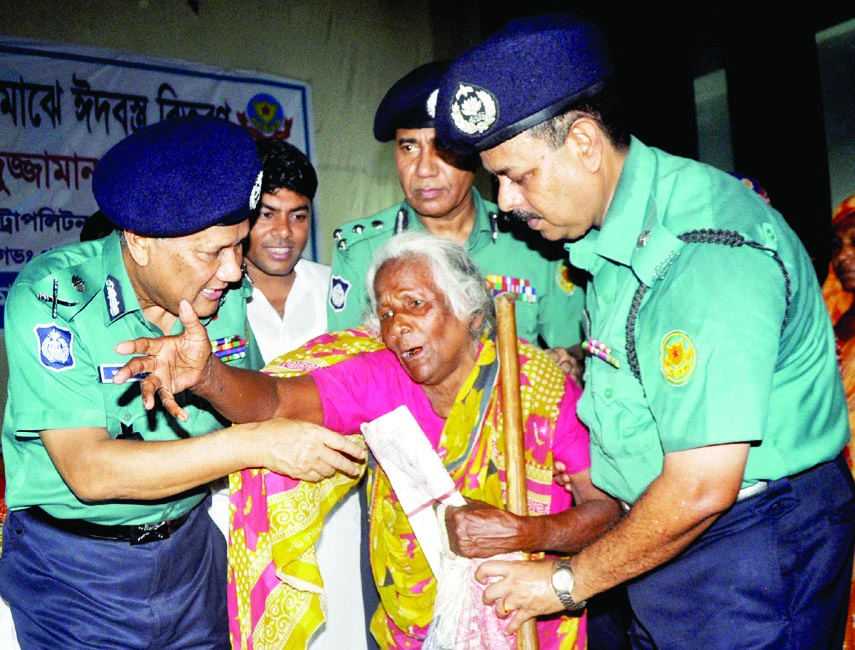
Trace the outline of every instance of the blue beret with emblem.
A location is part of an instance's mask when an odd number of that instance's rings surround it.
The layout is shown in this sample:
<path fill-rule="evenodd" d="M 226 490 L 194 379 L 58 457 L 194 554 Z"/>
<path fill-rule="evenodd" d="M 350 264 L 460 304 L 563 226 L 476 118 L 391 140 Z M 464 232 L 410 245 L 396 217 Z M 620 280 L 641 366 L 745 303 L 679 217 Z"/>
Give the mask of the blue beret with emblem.
<path fill-rule="evenodd" d="M 93 193 L 100 208 L 119 228 L 150 237 L 177 237 L 195 233 L 214 225 L 231 225 L 246 220 L 260 197 L 262 163 L 252 137 L 239 125 L 222 119 L 194 115 L 165 120 L 138 131 L 113 146 L 97 164 L 93 179 Z"/>
<path fill-rule="evenodd" d="M 464 54 L 453 63 L 440 85 L 436 121 L 437 137 L 449 147 L 465 153 L 481 152 L 494 147 L 532 127 L 565 112 L 600 89 L 603 81 L 614 70 L 603 34 L 594 24 L 576 15 L 565 13 L 549 13 L 514 21 Z"/>
<path fill-rule="evenodd" d="M 397 129 L 433 128 L 434 124 L 437 93 L 441 81 L 452 61 L 436 61 L 419 66 L 399 80 L 391 87 L 382 100 L 375 115 L 374 126 L 374 137 L 381 142 L 394 141 Z"/>

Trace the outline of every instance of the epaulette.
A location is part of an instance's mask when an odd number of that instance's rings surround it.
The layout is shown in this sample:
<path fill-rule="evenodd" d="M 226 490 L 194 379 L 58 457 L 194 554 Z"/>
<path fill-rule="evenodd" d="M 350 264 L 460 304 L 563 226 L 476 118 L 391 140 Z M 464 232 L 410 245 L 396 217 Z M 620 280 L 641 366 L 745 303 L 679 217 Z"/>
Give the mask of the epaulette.
<path fill-rule="evenodd" d="M 102 286 L 100 275 L 100 264 L 84 263 L 64 268 L 49 274 L 33 284 L 33 290 L 36 300 L 47 305 L 51 313 L 51 318 L 61 317 L 65 320 L 70 320 L 101 290 Z"/>
<path fill-rule="evenodd" d="M 403 230 L 406 230 L 409 215 L 407 209 L 402 207 L 389 217 L 382 217 L 378 216 L 355 220 L 346 223 L 334 231 L 333 236 L 336 248 L 340 253 L 344 253 L 355 245 L 389 233 L 399 231 L 398 225 L 403 222 Z"/>

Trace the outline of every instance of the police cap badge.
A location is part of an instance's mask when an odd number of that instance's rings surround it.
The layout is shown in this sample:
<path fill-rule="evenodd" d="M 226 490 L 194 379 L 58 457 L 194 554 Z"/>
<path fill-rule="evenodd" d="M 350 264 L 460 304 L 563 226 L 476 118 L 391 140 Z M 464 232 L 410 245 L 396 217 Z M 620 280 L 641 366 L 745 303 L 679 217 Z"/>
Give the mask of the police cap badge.
<path fill-rule="evenodd" d="M 566 111 L 601 88 L 601 82 L 614 71 L 604 37 L 596 26 L 578 16 L 566 13 L 552 13 L 521 19 L 513 22 L 464 54 L 451 65 L 440 86 L 435 124 L 438 138 L 449 147 L 464 153 L 477 153 L 494 147 L 528 129 Z"/>

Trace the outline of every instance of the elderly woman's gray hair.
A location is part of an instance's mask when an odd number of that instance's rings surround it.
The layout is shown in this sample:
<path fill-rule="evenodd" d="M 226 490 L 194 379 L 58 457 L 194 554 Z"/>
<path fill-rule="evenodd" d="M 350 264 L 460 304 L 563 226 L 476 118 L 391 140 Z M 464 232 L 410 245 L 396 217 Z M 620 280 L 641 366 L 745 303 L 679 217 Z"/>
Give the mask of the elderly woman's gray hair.
<path fill-rule="evenodd" d="M 395 260 L 424 260 L 431 274 L 435 287 L 442 292 L 452 313 L 463 322 L 469 322 L 479 314 L 483 316 L 481 326 L 472 332 L 474 339 L 489 331 L 495 331 L 496 316 L 492 294 L 482 273 L 471 259 L 463 246 L 443 237 L 417 232 L 405 232 L 390 239 L 378 250 L 366 274 L 366 288 L 368 295 L 368 306 L 363 318 L 365 324 L 379 330 L 379 320 L 377 314 L 377 298 L 374 286 L 376 275 L 385 264 Z"/>

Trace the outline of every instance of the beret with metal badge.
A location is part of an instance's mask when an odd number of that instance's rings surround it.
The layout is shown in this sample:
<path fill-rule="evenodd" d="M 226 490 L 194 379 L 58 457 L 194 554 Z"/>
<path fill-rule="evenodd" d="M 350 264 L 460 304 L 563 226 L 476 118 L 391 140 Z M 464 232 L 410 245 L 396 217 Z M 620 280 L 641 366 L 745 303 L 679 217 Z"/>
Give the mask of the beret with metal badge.
<path fill-rule="evenodd" d="M 262 162 L 252 137 L 240 126 L 226 120 L 203 116 L 193 115 L 170 119 L 148 126 L 117 143 L 98 161 L 93 178 L 93 192 L 100 209 L 121 229 L 151 237 L 177 237 L 195 233 L 214 225 L 232 225 L 245 220 L 257 203 L 260 194 Z"/>
<path fill-rule="evenodd" d="M 449 147 L 465 153 L 478 153 L 494 147 L 532 127 L 564 112 L 601 89 L 603 80 L 614 71 L 604 36 L 596 25 L 576 15 L 565 13 L 549 13 L 514 21 L 454 61 L 440 85 L 435 126 L 438 138 Z"/>
<path fill-rule="evenodd" d="M 396 129 L 434 128 L 436 97 L 440 82 L 450 65 L 451 61 L 436 61 L 419 66 L 396 82 L 385 95 L 376 112 L 374 123 L 374 136 L 380 143 L 395 140 Z"/>

